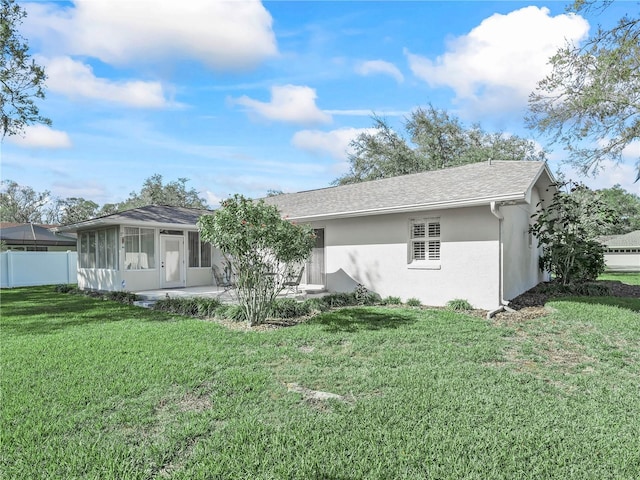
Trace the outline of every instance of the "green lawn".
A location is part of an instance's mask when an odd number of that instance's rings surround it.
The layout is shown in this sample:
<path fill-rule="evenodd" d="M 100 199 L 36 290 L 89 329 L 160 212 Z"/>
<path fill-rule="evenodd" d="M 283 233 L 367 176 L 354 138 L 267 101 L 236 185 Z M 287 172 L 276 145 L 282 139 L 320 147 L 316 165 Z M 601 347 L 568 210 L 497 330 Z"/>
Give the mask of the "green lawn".
<path fill-rule="evenodd" d="M 598 280 L 609 280 L 620 281 L 620 282 L 632 285 L 640 285 L 640 273 L 605 273 L 600 276 Z"/>
<path fill-rule="evenodd" d="M 564 299 L 548 304 L 554 310 L 548 317 L 515 323 L 504 319 L 491 321 L 448 311 L 392 308 L 353 308 L 330 312 L 298 326 L 260 332 L 231 331 L 212 322 L 179 317 L 85 297 L 54 293 L 52 286 L 1 291 L 1 413 L 0 478 L 13 479 L 403 479 L 640 479 L 640 299 Z M 339 394 L 342 400 L 309 400 L 299 387 Z"/>

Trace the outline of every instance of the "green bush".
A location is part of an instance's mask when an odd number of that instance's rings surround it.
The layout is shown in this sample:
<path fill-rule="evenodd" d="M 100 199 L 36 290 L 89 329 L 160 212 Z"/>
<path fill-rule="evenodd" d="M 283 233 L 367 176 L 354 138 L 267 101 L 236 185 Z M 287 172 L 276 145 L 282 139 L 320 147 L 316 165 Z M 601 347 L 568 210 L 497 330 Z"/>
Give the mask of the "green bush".
<path fill-rule="evenodd" d="M 311 304 L 304 302 L 300 302 L 291 298 L 282 298 L 280 299 L 276 299 L 271 305 L 270 317 L 288 319 L 309 315 L 311 311 Z"/>
<path fill-rule="evenodd" d="M 187 298 L 172 298 L 160 299 L 153 305 L 153 309 L 187 316 L 191 316 L 200 318 L 213 317 L 221 303 L 218 299 L 201 297 L 191 297 Z"/>
<path fill-rule="evenodd" d="M 331 294 L 321 297 L 323 302 L 330 308 L 334 308 L 359 305 L 354 293 L 331 293 Z"/>
<path fill-rule="evenodd" d="M 606 296 L 610 295 L 611 291 L 608 285 L 592 282 L 564 284 L 557 281 L 542 284 L 539 288 L 540 292 L 552 296 L 567 296 L 571 295 L 584 296 Z"/>
<path fill-rule="evenodd" d="M 126 304 L 132 304 L 139 299 L 137 295 L 131 292 L 125 291 L 111 291 L 103 293 L 103 298 L 114 301 Z"/>
<path fill-rule="evenodd" d="M 240 305 L 222 304 L 215 309 L 215 317 L 219 319 L 232 321 L 237 322 L 241 322 L 246 320 L 246 316 L 243 309 Z"/>
<path fill-rule="evenodd" d="M 381 300 L 381 304 L 386 305 L 401 305 L 402 301 L 400 297 L 392 296 L 388 296 Z"/>
<path fill-rule="evenodd" d="M 464 299 L 454 299 L 447 302 L 446 306 L 450 309 L 456 311 L 464 311 L 473 310 L 473 306 L 466 300 Z"/>
<path fill-rule="evenodd" d="M 422 304 L 420 300 L 416 298 L 410 298 L 406 301 L 406 305 L 408 306 L 415 307 L 420 307 Z"/>

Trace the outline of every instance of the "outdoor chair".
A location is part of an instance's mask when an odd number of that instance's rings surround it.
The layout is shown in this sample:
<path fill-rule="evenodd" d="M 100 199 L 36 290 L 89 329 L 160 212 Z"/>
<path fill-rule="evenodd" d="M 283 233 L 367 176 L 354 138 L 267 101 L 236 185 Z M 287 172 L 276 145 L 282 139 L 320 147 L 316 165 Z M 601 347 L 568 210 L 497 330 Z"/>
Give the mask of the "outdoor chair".
<path fill-rule="evenodd" d="M 305 268 L 302 268 L 297 275 L 290 275 L 287 279 L 283 284 L 284 287 L 286 287 L 287 292 L 293 293 L 297 293 L 302 277 Z"/>
<path fill-rule="evenodd" d="M 235 286 L 230 277 L 222 274 L 219 267 L 217 265 L 213 265 L 212 269 L 214 278 L 216 283 L 217 287 L 223 288 L 223 292 L 219 295 L 221 295 L 234 288 Z"/>

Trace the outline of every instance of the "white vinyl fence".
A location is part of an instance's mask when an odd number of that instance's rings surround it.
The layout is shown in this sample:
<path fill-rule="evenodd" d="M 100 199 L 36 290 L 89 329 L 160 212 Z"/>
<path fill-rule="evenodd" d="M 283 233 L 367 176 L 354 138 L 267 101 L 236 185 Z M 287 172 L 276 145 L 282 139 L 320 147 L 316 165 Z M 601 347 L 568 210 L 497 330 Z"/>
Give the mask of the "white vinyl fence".
<path fill-rule="evenodd" d="M 77 252 L 27 252 L 7 251 L 0 253 L 0 288 L 7 288 L 29 286 L 77 283 Z"/>

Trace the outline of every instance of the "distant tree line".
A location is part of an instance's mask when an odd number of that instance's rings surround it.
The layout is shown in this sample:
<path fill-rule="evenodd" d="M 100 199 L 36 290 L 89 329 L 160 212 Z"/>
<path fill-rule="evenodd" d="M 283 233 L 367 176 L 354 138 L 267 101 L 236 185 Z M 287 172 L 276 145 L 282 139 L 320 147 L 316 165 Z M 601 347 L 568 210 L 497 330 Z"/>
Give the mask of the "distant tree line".
<path fill-rule="evenodd" d="M 131 192 L 126 200 L 118 203 L 108 203 L 100 206 L 96 202 L 79 197 L 59 198 L 52 197 L 49 191 L 38 192 L 29 186 L 20 185 L 16 182 L 11 180 L 2 180 L 0 190 L 0 220 L 4 222 L 57 224 L 65 225 L 130 209 L 153 204 L 179 206 L 195 208 L 208 208 L 205 199 L 200 197 L 195 189 L 186 187 L 188 179 L 182 178 L 164 184 L 162 175 L 155 174 L 145 180 L 139 192 Z"/>

